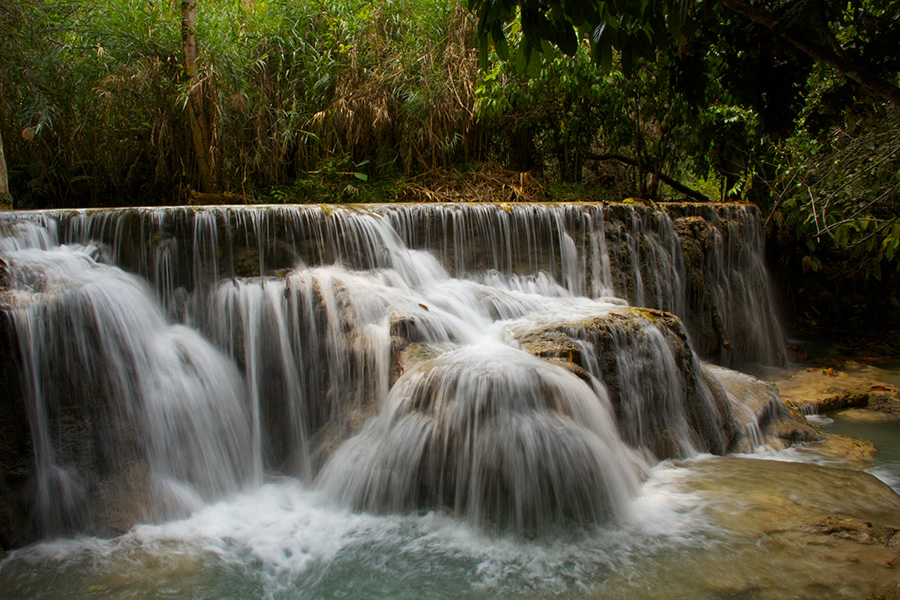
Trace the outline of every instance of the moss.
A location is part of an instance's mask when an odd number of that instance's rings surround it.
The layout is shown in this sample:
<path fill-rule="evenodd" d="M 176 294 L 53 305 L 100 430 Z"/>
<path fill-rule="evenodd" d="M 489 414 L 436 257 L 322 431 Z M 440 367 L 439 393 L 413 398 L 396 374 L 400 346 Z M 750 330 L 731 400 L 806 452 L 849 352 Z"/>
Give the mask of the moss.
<path fill-rule="evenodd" d="M 647 320 L 656 325 L 658 319 L 661 315 L 661 311 L 640 307 L 632 307 L 628 309 L 630 313 Z"/>

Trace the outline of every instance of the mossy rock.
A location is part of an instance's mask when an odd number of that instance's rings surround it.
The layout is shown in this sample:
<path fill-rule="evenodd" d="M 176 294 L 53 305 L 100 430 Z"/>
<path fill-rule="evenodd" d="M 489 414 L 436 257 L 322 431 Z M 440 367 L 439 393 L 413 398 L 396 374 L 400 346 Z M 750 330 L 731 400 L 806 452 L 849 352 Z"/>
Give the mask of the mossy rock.
<path fill-rule="evenodd" d="M 710 388 L 692 350 L 682 323 L 675 315 L 654 309 L 623 307 L 590 317 L 561 321 L 517 335 L 520 347 L 537 357 L 559 364 L 589 382 L 595 377 L 601 380 L 605 387 L 626 441 L 646 447 L 659 458 L 676 458 L 684 455 L 684 445 L 688 443 L 705 452 L 724 453 L 736 431 L 726 400 L 715 395 L 721 391 Z M 663 389 L 667 384 L 656 380 L 655 367 L 651 367 L 656 357 L 647 354 L 658 350 L 668 353 L 677 374 L 673 374 L 679 389 Z M 657 385 L 646 389 L 647 397 L 635 398 L 634 382 L 642 380 L 642 375 L 631 372 L 634 368 L 646 371 L 647 381 L 656 381 Z M 685 421 L 686 430 L 674 431 L 666 415 L 673 410 Z M 643 417 L 635 417 L 634 411 L 645 413 Z M 673 398 L 678 398 L 676 407 L 671 406 Z M 624 372 L 627 380 L 620 380 Z"/>
<path fill-rule="evenodd" d="M 821 414 L 853 408 L 865 408 L 882 412 L 900 414 L 900 390 L 893 386 L 866 378 L 852 375 L 830 368 L 811 368 L 796 372 L 777 384 L 782 397 L 791 405 L 806 413 L 816 413 Z"/>

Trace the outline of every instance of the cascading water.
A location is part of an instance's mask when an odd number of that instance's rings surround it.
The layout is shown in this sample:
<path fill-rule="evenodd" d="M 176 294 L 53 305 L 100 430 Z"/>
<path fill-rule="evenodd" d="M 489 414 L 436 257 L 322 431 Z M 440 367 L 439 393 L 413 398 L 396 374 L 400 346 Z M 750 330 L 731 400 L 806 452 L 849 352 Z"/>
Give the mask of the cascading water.
<path fill-rule="evenodd" d="M 418 508 L 448 507 L 482 525 L 494 524 L 524 532 L 552 530 L 568 520 L 578 523 L 596 522 L 623 511 L 623 504 L 637 492 L 642 461 L 618 436 L 607 399 L 565 369 L 503 344 L 486 342 L 446 352 L 409 370 L 397 381 L 378 417 L 369 422 L 360 434 L 339 448 L 317 480 L 322 488 L 360 510 L 403 512 Z"/>
<path fill-rule="evenodd" d="M 713 400 L 693 356 L 677 358 L 690 341 L 644 317 L 639 328 L 614 325 L 625 317 L 618 295 L 694 319 L 680 240 L 667 214 L 642 207 L 528 206 L 385 206 L 364 210 L 305 208 L 227 209 L 153 209 L 22 215 L 8 222 L 16 230 L 3 245 L 14 301 L 13 318 L 23 358 L 22 378 L 32 421 L 42 531 L 89 528 L 100 484 L 87 462 L 112 463 L 103 472 L 125 472 L 133 496 L 166 480 L 168 492 L 136 510 L 146 516 L 165 516 L 179 503 L 192 507 L 278 472 L 313 481 L 352 507 L 378 511 L 444 507 L 481 523 L 499 522 L 521 530 L 541 529 L 543 523 L 593 521 L 615 513 L 634 491 L 649 457 L 688 456 L 697 451 L 725 452 L 731 415 Z M 579 360 L 560 366 L 538 360 L 519 348 L 542 324 L 571 322 L 574 316 L 612 315 L 603 332 L 567 330 L 568 343 L 578 345 Z M 714 226 L 714 287 L 701 295 L 727 315 L 722 282 L 764 278 L 755 240 L 735 258 Z M 60 427 L 72 412 L 101 432 L 88 457 L 70 451 L 80 427 Z M 756 343 L 757 358 L 769 358 L 778 338 Z M 48 501 L 61 486 L 72 507 Z M 735 209 L 738 223 L 747 228 L 746 209 Z M 147 483 L 134 473 L 147 465 Z M 615 382 L 612 403 L 605 386 Z"/>
<path fill-rule="evenodd" d="M 381 515 L 439 514 L 493 534 L 541 539 L 604 523 L 629 521 L 659 460 L 733 451 L 759 430 L 759 408 L 743 410 L 691 350 L 729 364 L 783 359 L 781 333 L 770 307 L 756 216 L 748 206 L 696 209 L 679 205 L 667 212 L 639 205 L 400 205 L 363 207 L 185 208 L 3 214 L 0 248 L 8 283 L 3 302 L 18 347 L 20 384 L 30 423 L 37 536 L 77 532 L 116 533 L 140 522 L 169 520 L 195 511 L 195 524 L 278 489 L 275 503 L 309 519 L 293 534 L 304 540 L 318 518 L 342 540 L 358 528 L 385 527 Z M 293 546 L 276 560 L 248 537 L 244 543 L 264 561 L 308 564 L 309 545 Z M 219 534 L 215 547 L 243 534 Z"/>
<path fill-rule="evenodd" d="M 11 313 L 22 359 L 21 379 L 34 442 L 37 527 L 43 535 L 82 529 L 92 523 L 94 507 L 108 504 L 107 494 L 154 496 L 149 506 L 135 507 L 138 512 L 148 510 L 147 518 L 183 513 L 238 487 L 247 479 L 249 441 L 241 375 L 195 331 L 181 325 L 169 325 L 143 282 L 119 269 L 96 262 L 100 251 L 94 246 L 58 246 L 52 229 L 22 222 L 16 236 L 4 239 L 0 247 L 7 265 L 13 297 Z M 105 473 L 127 471 L 126 481 L 108 482 Z M 151 480 L 142 485 L 138 471 L 148 469 Z"/>
<path fill-rule="evenodd" d="M 190 323 L 206 314 L 205 298 L 218 281 L 235 277 L 274 276 L 293 269 L 298 264 L 313 266 L 340 263 L 353 270 L 384 268 L 392 259 L 383 239 L 385 231 L 407 249 L 429 251 L 453 278 L 530 286 L 546 278 L 560 286 L 566 294 L 593 298 L 620 297 L 632 305 L 670 311 L 687 323 L 698 353 L 734 366 L 756 361 L 774 365 L 784 360 L 784 343 L 773 309 L 763 261 L 762 233 L 756 209 L 748 205 L 698 205 L 668 204 L 665 211 L 641 205 L 374 205 L 353 209 L 325 209 L 318 207 L 223 207 L 115 210 L 59 213 L 53 215 L 65 243 L 101 244 L 110 262 L 146 278 L 157 289 L 166 310 Z"/>

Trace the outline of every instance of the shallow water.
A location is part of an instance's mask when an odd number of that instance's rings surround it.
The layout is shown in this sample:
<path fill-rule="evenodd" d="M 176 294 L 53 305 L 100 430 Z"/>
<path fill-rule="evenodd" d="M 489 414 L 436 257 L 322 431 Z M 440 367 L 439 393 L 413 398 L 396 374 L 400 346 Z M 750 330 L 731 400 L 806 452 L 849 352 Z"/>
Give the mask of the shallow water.
<path fill-rule="evenodd" d="M 845 412 L 828 415 L 821 428 L 830 433 L 869 440 L 875 444 L 876 450 L 872 466 L 867 468 L 867 472 L 871 473 L 889 485 L 900 494 L 900 420 L 879 419 L 875 420 L 870 419 L 864 410 L 851 410 Z"/>
<path fill-rule="evenodd" d="M 882 565 L 897 551 L 877 544 L 864 544 L 804 530 L 828 514 L 850 515 L 880 523 L 892 523 L 900 517 L 900 498 L 874 478 L 852 470 L 754 458 L 700 457 L 692 461 L 663 463 L 656 467 L 619 524 L 575 529 L 536 539 L 486 534 L 448 515 L 434 513 L 406 516 L 378 516 L 340 510 L 292 479 L 271 482 L 250 493 L 204 508 L 186 519 L 157 525 L 139 525 L 125 535 L 111 540 L 85 538 L 42 543 L 10 554 L 0 565 L 0 597 L 7 598 L 438 598 L 696 598 L 858 598 L 891 579 L 894 571 Z"/>
<path fill-rule="evenodd" d="M 11 554 L 0 566 L 0 593 L 3 597 L 104 598 L 236 598 L 257 597 L 280 598 L 435 598 L 570 595 L 613 573 L 627 571 L 636 559 L 706 543 L 696 534 L 706 526 L 696 513 L 700 498 L 673 490 L 671 483 L 674 470 L 662 469 L 646 483 L 621 526 L 572 530 L 540 541 L 484 534 L 449 516 L 433 513 L 405 517 L 356 514 L 331 507 L 326 500 L 307 490 L 294 479 L 270 483 L 253 492 L 203 509 L 185 520 L 158 525 L 142 525 L 112 541 L 90 538 L 42 543 Z"/>

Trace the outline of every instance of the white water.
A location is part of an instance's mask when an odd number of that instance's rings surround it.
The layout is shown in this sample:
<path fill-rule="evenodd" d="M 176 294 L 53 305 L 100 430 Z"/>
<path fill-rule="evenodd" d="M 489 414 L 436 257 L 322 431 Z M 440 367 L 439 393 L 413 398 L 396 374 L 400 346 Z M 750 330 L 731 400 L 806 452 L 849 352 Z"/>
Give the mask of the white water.
<path fill-rule="evenodd" d="M 432 512 L 416 516 L 372 515 L 335 508 L 329 499 L 307 489 L 295 479 L 270 483 L 226 502 L 212 504 L 185 520 L 137 527 L 124 536 L 109 540 L 89 538 L 42 543 L 17 552 L 0 564 L 0 595 L 28 589 L 34 598 L 46 593 L 55 598 L 105 597 L 230 598 L 472 598 L 538 596 L 583 593 L 608 576 L 621 575 L 659 555 L 711 546 L 715 541 L 702 533 L 710 528 L 699 514 L 701 498 L 674 488 L 681 475 L 677 470 L 660 469 L 647 481 L 617 527 L 589 527 L 551 538 L 531 541 L 514 536 L 487 534 L 445 514 Z M 38 575 L 28 565 L 41 566 Z"/>
<path fill-rule="evenodd" d="M 654 555 L 711 545 L 698 498 L 677 488 L 677 470 L 652 468 L 658 459 L 725 451 L 732 414 L 722 410 L 680 324 L 672 328 L 660 314 L 633 312 L 623 297 L 688 316 L 690 303 L 678 238 L 667 216 L 629 208 L 620 226 L 598 208 L 419 208 L 324 212 L 314 209 L 113 212 L 23 216 L 0 244 L 12 288 L 7 310 L 16 328 L 35 453 L 37 534 L 112 533 L 143 522 L 123 536 L 42 544 L 13 554 L 1 567 L 13 590 L 77 597 L 86 589 L 111 597 L 144 589 L 148 595 L 227 597 L 439 597 L 565 594 L 588 590 L 608 575 L 624 576 L 637 562 L 645 572 Z M 585 369 L 580 372 L 530 355 L 525 341 L 544 334 L 566 334 Z M 767 322 L 750 350 L 730 354 L 765 359 L 778 354 Z M 713 258 L 724 290 L 732 268 L 723 245 Z M 762 269 L 757 256 L 737 262 Z M 761 274 L 744 277 L 758 288 Z M 620 250 L 610 253 L 608 234 Z"/>
<path fill-rule="evenodd" d="M 8 265 L 15 296 L 12 312 L 22 358 L 22 384 L 32 432 L 36 464 L 36 514 L 39 531 L 46 535 L 82 528 L 92 520 L 89 496 L 106 483 L 85 463 L 100 462 L 102 471 L 147 467 L 152 481 L 143 492 L 154 495 L 150 517 L 182 513 L 239 488 L 246 481 L 248 445 L 242 376 L 226 358 L 194 331 L 181 325 L 169 325 L 143 282 L 117 268 L 96 262 L 100 251 L 95 247 L 53 245 L 53 231 L 24 224 L 16 238 L 4 240 L 3 256 Z M 75 420 L 72 429 L 90 428 L 78 438 L 61 431 L 58 421 Z M 136 452 L 147 465 L 122 464 Z M 73 400 L 82 396 L 94 406 L 78 406 Z"/>

